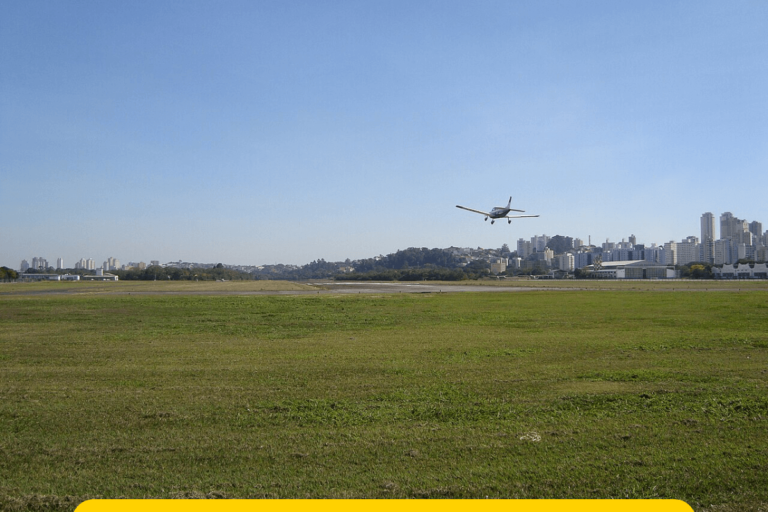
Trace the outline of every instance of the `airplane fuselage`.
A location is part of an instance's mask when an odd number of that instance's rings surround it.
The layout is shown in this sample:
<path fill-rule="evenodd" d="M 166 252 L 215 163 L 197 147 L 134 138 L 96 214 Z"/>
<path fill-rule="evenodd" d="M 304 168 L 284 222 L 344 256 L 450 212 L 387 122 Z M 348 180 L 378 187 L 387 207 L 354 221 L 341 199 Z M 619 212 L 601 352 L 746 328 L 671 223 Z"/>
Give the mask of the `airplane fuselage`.
<path fill-rule="evenodd" d="M 488 215 L 488 217 L 492 218 L 493 219 L 503 218 L 507 216 L 511 210 L 512 209 L 504 208 L 500 208 L 494 207 Z"/>

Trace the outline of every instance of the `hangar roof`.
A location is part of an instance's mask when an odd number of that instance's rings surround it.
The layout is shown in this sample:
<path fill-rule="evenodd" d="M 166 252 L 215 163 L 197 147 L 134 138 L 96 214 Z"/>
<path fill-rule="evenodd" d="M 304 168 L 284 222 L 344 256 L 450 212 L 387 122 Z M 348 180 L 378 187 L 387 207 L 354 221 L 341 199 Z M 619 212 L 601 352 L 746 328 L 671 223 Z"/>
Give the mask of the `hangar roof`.
<path fill-rule="evenodd" d="M 644 260 L 626 260 L 624 261 L 605 261 L 601 263 L 601 268 L 605 269 L 623 267 L 629 267 L 627 266 L 644 268 L 653 267 L 669 267 L 672 265 L 663 265 L 648 261 Z M 594 267 L 591 264 L 590 267 Z"/>

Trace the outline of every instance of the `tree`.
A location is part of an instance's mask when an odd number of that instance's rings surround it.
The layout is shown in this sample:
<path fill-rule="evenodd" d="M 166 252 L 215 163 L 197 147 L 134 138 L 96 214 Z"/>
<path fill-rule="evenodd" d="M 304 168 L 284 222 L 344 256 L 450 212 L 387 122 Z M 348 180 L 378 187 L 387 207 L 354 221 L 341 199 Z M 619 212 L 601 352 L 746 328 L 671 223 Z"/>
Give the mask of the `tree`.
<path fill-rule="evenodd" d="M 5 281 L 10 281 L 18 279 L 18 273 L 14 270 L 4 266 L 0 268 L 0 280 Z"/>
<path fill-rule="evenodd" d="M 713 279 L 712 265 L 708 263 L 691 263 L 691 264 L 682 266 L 680 269 L 680 276 L 694 279 Z"/>

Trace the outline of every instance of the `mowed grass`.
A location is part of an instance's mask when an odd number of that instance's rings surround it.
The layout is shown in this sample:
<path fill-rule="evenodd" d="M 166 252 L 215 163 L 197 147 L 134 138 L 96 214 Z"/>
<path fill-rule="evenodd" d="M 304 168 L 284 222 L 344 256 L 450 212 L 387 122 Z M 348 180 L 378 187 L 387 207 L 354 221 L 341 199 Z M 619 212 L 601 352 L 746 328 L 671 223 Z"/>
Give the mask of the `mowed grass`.
<path fill-rule="evenodd" d="M 267 296 L 7 295 L 0 297 L 0 509 L 71 509 L 87 497 L 372 498 L 670 498 L 686 500 L 696 510 L 765 510 L 768 505 L 768 292 L 532 291 L 516 293 Z"/>
<path fill-rule="evenodd" d="M 440 282 L 440 286 L 460 286 L 464 285 L 487 286 L 496 288 L 513 287 L 536 288 L 567 290 L 573 289 L 581 290 L 625 291 L 768 291 L 768 280 L 720 280 L 668 279 L 654 280 L 645 279 L 637 280 L 611 279 L 534 279 L 526 277 L 514 277 L 516 278 L 497 279 L 489 278 L 470 281 L 454 281 Z M 429 281 L 424 284 L 436 284 L 436 281 Z"/>
<path fill-rule="evenodd" d="M 111 294 L 150 293 L 195 294 L 202 293 L 234 293 L 306 291 L 312 291 L 317 289 L 305 284 L 286 281 L 254 280 L 252 281 L 119 281 L 115 282 L 81 281 L 77 282 L 55 281 L 7 283 L 0 283 L 0 296 L 59 293 L 60 294 Z"/>

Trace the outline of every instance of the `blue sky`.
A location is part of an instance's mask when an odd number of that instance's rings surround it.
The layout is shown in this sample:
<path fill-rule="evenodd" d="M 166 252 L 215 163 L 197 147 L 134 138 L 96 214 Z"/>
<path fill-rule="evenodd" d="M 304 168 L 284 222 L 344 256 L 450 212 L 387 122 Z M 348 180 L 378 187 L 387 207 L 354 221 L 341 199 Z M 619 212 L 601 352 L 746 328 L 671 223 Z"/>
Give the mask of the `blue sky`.
<path fill-rule="evenodd" d="M 305 263 L 320 258 L 331 261 L 368 257 L 410 247 L 496 247 L 541 234 L 619 241 L 634 233 L 640 243 L 661 243 L 699 234 L 699 217 L 705 210 L 768 223 L 765 188 L 768 145 L 768 2 L 760 1 L 415 1 L 202 1 L 0 2 L 0 265 L 18 268 L 21 259 L 63 257 L 67 266 L 84 257 L 100 263 L 111 255 L 127 261 L 176 260 L 246 264 Z M 456 203 L 480 209 L 504 204 L 511 194 L 514 206 L 542 217 L 494 224 L 455 208 Z"/>

